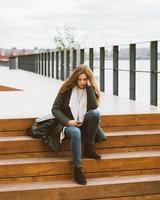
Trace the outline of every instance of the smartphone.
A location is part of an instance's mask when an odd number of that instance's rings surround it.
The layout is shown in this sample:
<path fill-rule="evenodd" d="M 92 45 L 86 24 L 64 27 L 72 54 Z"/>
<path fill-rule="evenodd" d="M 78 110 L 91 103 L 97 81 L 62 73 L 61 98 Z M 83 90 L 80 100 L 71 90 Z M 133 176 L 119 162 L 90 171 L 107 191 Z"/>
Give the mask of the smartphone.
<path fill-rule="evenodd" d="M 77 121 L 76 122 L 80 124 L 83 122 Z"/>

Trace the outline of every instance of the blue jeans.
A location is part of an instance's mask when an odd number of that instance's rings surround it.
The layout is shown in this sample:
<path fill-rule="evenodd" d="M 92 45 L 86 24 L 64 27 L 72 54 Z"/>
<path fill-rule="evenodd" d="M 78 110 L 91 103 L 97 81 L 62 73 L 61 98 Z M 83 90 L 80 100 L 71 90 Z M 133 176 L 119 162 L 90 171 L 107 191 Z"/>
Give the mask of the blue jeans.
<path fill-rule="evenodd" d="M 92 109 L 94 110 L 90 110 L 85 114 L 83 124 L 82 122 L 82 126 L 78 127 L 72 126 L 67 126 L 65 129 L 64 133 L 71 138 L 71 147 L 73 158 L 73 160 L 74 166 L 78 166 L 77 167 L 81 166 L 81 137 L 82 135 L 87 142 L 86 144 L 94 144 L 94 142 L 99 122 L 100 113 L 98 109 Z"/>

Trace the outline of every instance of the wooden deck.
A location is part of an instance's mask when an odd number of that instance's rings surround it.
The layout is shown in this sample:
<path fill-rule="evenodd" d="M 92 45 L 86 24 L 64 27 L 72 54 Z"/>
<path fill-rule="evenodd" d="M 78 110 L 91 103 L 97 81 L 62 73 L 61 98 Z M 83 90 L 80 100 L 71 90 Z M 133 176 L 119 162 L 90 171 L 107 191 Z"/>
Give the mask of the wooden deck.
<path fill-rule="evenodd" d="M 101 125 L 107 136 L 107 140 L 101 143 L 95 144 L 94 147 L 98 153 L 103 157 L 100 161 L 82 157 L 82 161 L 83 171 L 88 183 L 84 186 L 74 183 L 73 172 L 72 153 L 70 149 L 70 140 L 65 138 L 58 153 L 52 151 L 42 143 L 41 139 L 30 138 L 27 134 L 26 129 L 31 126 L 36 117 L 40 117 L 51 113 L 51 107 L 55 97 L 62 82 L 29 72 L 21 70 L 0 70 L 0 84 L 7 87 L 21 89 L 18 91 L 0 91 L 0 199 L 5 200 L 17 200 L 21 199 L 26 200 L 68 200 L 85 199 L 91 200 L 95 199 L 118 200 L 160 200 L 160 108 L 152 106 L 111 95 L 112 94 L 102 93 L 102 103 L 100 107 L 101 115 Z"/>
<path fill-rule="evenodd" d="M 0 89 L 0 119 L 38 117 L 46 115 L 51 114 L 51 108 L 58 91 L 62 83 L 62 81 L 41 76 L 41 75 L 21 70 L 10 70 L 6 67 L 0 67 L 0 85 L 3 86 L 3 91 Z M 153 106 L 131 100 L 110 94 L 101 92 L 102 98 L 101 104 L 99 108 L 102 115 L 116 115 L 133 114 L 156 113 L 160 113 L 160 107 Z M 8 90 L 7 87 L 18 89 L 18 91 L 12 90 L 13 91 Z M 4 87 L 9 91 L 4 91 Z"/>

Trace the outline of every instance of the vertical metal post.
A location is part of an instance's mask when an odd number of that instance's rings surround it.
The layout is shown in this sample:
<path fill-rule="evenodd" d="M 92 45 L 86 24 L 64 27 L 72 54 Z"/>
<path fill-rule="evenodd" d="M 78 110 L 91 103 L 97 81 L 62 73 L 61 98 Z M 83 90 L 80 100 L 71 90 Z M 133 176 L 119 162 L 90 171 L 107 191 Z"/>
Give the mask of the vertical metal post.
<path fill-rule="evenodd" d="M 129 86 L 130 84 L 129 91 L 129 98 L 133 100 L 137 99 L 136 98 L 136 71 L 135 73 L 136 69 L 136 44 L 130 44 L 130 69 L 129 73 L 130 77 L 130 81 Z"/>
<path fill-rule="evenodd" d="M 52 52 L 52 78 L 54 78 L 54 52 Z"/>
<path fill-rule="evenodd" d="M 118 46 L 113 46 L 113 95 L 117 95 L 118 97 L 118 61 L 119 57 Z"/>
<path fill-rule="evenodd" d="M 43 75 L 45 75 L 45 53 L 43 53 Z"/>
<path fill-rule="evenodd" d="M 105 90 L 105 48 L 104 47 L 100 47 L 100 90 L 104 92 Z"/>
<path fill-rule="evenodd" d="M 77 64 L 77 50 L 75 49 L 73 49 L 73 69 L 75 69 Z"/>
<path fill-rule="evenodd" d="M 38 57 L 38 72 L 40 75 L 40 58 L 41 54 L 39 52 Z"/>
<path fill-rule="evenodd" d="M 59 79 L 59 53 L 60 52 L 56 51 L 56 79 Z"/>
<path fill-rule="evenodd" d="M 18 62 L 17 64 L 18 58 L 18 56 L 11 56 L 13 57 L 9 57 L 9 69 L 17 69 L 18 65 L 17 67 Z"/>
<path fill-rule="evenodd" d="M 94 62 L 93 64 L 94 60 L 94 49 L 93 48 L 89 48 L 89 66 L 93 72 L 93 66 Z"/>
<path fill-rule="evenodd" d="M 41 59 L 42 57 L 41 64 L 42 62 L 41 66 L 42 70 L 42 75 L 44 75 L 44 68 L 43 70 L 44 66 L 44 53 L 41 53 Z"/>
<path fill-rule="evenodd" d="M 36 73 L 40 72 L 39 71 L 39 54 L 37 52 L 37 65 L 36 69 L 37 67 Z"/>
<path fill-rule="evenodd" d="M 44 60 L 45 58 L 44 62 L 45 60 L 45 77 L 47 74 L 47 53 L 45 51 L 44 56 Z"/>
<path fill-rule="evenodd" d="M 38 53 L 33 55 L 35 55 L 35 73 L 38 73 Z"/>
<path fill-rule="evenodd" d="M 32 66 L 31 71 L 33 72 L 37 71 L 35 69 L 35 55 L 33 54 L 29 56 L 30 58 L 30 65 Z M 27 66 L 26 65 L 26 67 L 27 67 Z"/>
<path fill-rule="evenodd" d="M 50 77 L 50 52 L 48 52 L 48 77 Z"/>
<path fill-rule="evenodd" d="M 25 66 L 25 70 L 29 71 L 36 72 L 36 70 L 35 63 L 36 65 L 35 61 L 36 55 L 35 54 L 31 54 L 31 56 L 30 54 L 28 58 L 30 59 L 26 62 Z M 25 57 L 25 56 L 24 55 L 24 57 Z"/>
<path fill-rule="evenodd" d="M 80 49 L 80 64 L 84 64 L 84 49 Z"/>
<path fill-rule="evenodd" d="M 150 44 L 150 104 L 153 105 L 157 106 L 158 99 L 157 95 L 158 91 L 157 84 L 157 72 L 158 58 L 157 60 L 158 56 L 157 57 L 158 53 L 158 49 L 157 45 L 158 47 L 157 41 L 152 41 Z"/>
<path fill-rule="evenodd" d="M 37 54 L 33 54 L 33 62 L 34 72 L 37 73 Z"/>
<path fill-rule="evenodd" d="M 67 50 L 66 53 L 66 78 L 68 78 L 70 74 L 70 50 Z"/>
<path fill-rule="evenodd" d="M 61 51 L 61 80 L 64 80 L 64 51 Z"/>
<path fill-rule="evenodd" d="M 18 56 L 18 69 L 22 68 L 21 67 L 21 56 Z"/>
<path fill-rule="evenodd" d="M 20 70 L 21 66 L 21 56 L 18 56 L 18 67 Z"/>
<path fill-rule="evenodd" d="M 35 66 L 35 73 L 37 73 L 38 69 L 38 54 L 34 54 L 34 58 Z"/>

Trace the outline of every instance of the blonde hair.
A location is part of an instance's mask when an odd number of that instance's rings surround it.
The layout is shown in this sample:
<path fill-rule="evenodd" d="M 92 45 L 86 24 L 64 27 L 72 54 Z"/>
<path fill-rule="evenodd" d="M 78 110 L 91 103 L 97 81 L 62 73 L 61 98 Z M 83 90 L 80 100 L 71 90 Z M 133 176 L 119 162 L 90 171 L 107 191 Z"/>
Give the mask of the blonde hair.
<path fill-rule="evenodd" d="M 97 100 L 98 105 L 100 102 L 100 90 L 96 82 L 96 80 L 92 71 L 87 65 L 81 64 L 77 66 L 76 67 L 71 74 L 64 82 L 61 87 L 59 91 L 59 93 L 62 93 L 68 90 L 73 87 L 77 84 L 77 80 L 80 74 L 81 74 L 85 73 L 91 84 L 92 85 L 95 92 L 95 93 Z"/>

